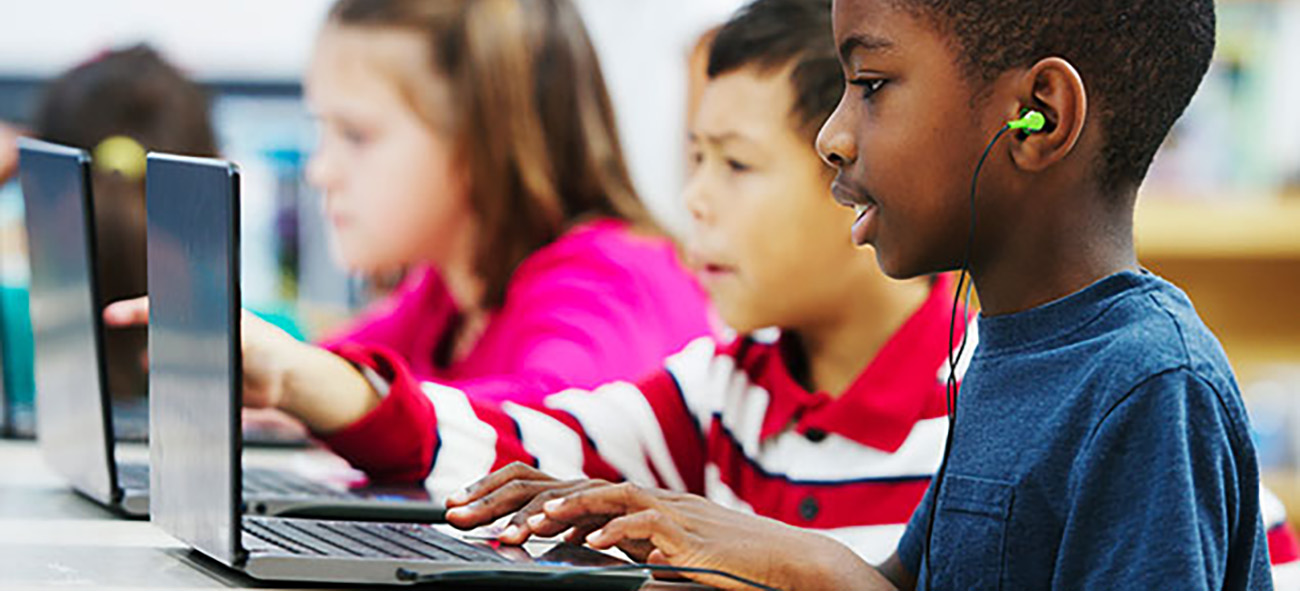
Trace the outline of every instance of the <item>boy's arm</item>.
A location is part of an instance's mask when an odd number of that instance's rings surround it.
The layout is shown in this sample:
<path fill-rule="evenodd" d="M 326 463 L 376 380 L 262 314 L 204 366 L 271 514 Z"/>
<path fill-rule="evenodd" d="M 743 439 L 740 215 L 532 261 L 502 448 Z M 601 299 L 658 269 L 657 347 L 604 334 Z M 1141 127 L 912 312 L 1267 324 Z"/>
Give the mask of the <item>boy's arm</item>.
<path fill-rule="evenodd" d="M 1226 404 L 1212 386 L 1189 370 L 1178 369 L 1153 377 L 1129 393 L 1109 411 L 1075 461 L 1068 486 L 1068 508 L 1053 581 L 1053 589 L 1269 589 L 1267 555 L 1259 512 L 1258 473 L 1248 435 L 1243 433 L 1239 407 Z"/>
<path fill-rule="evenodd" d="M 372 369 L 387 382 L 388 392 L 376 408 L 359 421 L 324 438 L 327 445 L 380 482 L 416 482 L 422 480 L 436 493 L 456 491 L 494 470 L 518 461 L 561 478 L 593 477 L 614 481 L 625 480 L 681 490 L 699 490 L 702 486 L 703 439 L 683 403 L 672 377 L 662 370 L 637 384 L 615 382 L 592 391 L 570 390 L 551 395 L 537 405 L 502 404 L 479 399 L 472 388 L 418 381 L 397 355 L 377 347 L 339 347 L 336 352 L 353 363 Z"/>
<path fill-rule="evenodd" d="M 887 560 L 877 567 L 877 569 L 883 577 L 887 579 L 893 587 L 901 591 L 913 591 L 916 587 L 916 580 L 914 575 L 908 571 L 897 554 L 892 554 Z"/>

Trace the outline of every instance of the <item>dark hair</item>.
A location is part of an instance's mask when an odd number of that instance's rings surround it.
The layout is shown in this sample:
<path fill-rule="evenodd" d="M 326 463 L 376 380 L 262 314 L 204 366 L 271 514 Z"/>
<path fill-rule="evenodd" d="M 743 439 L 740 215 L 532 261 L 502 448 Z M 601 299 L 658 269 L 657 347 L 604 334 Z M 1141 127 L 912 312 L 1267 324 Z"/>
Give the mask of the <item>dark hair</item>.
<path fill-rule="evenodd" d="M 1209 66 L 1214 51 L 1216 18 L 1213 0 L 893 0 L 898 7 L 928 19 L 951 38 L 972 81 L 982 87 L 1010 69 L 1028 67 L 1043 58 L 1063 57 L 1078 69 L 1093 102 L 1099 109 L 1101 127 L 1105 138 L 1098 170 L 1102 190 L 1114 193 L 1135 189 L 1146 175 L 1155 153 L 1194 95 Z"/>
<path fill-rule="evenodd" d="M 804 134 L 813 137 L 834 111 L 843 92 L 844 78 L 833 39 L 831 0 L 754 0 L 740 10 L 717 31 L 709 54 L 708 77 L 713 78 L 750 66 L 761 72 L 771 72 L 792 65 L 791 84 L 794 96 L 792 112 Z"/>
<path fill-rule="evenodd" d="M 147 149 L 201 156 L 215 156 L 217 152 L 206 93 L 145 44 L 111 51 L 62 74 L 45 88 L 33 119 L 33 134 L 43 139 L 92 151 L 96 157 L 92 183 L 94 201 L 100 305 L 146 294 L 145 221 L 143 162 L 126 168 L 127 173 L 102 166 L 100 146 L 110 144 L 104 140 L 122 136 L 134 142 L 138 160 Z M 146 391 L 145 376 L 141 362 L 146 344 L 145 329 L 114 329 L 105 333 L 109 388 L 117 396 L 137 395 Z"/>
<path fill-rule="evenodd" d="M 209 103 L 205 91 L 187 78 L 149 46 L 143 44 L 108 52 L 61 75 L 46 88 L 34 119 L 34 130 L 42 139 L 90 149 L 106 138 L 116 135 L 130 136 L 147 149 L 192 155 L 211 156 L 216 154 L 216 142 L 209 116 Z"/>
<path fill-rule="evenodd" d="M 480 227 L 474 265 L 485 284 L 484 305 L 492 309 L 504 303 L 508 281 L 519 263 L 584 218 L 608 217 L 626 220 L 648 229 L 654 227 L 634 188 L 622 152 L 612 106 L 594 49 L 576 8 L 569 0 L 339 0 L 330 11 L 330 22 L 340 26 L 413 31 L 425 37 L 435 71 L 430 73 L 447 79 L 453 99 L 452 132 L 462 164 L 468 172 L 470 201 Z M 416 81 L 398 80 L 412 101 L 424 101 Z M 427 114 L 428 109 L 414 103 L 416 113 Z"/>

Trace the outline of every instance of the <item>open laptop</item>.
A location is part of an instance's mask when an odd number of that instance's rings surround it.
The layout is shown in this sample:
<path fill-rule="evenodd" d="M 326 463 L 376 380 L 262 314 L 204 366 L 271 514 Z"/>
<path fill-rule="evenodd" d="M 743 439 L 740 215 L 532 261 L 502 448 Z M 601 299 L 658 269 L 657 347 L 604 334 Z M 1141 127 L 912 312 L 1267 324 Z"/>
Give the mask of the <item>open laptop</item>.
<path fill-rule="evenodd" d="M 364 584 L 401 584 L 453 572 L 498 582 L 504 577 L 536 578 L 580 566 L 620 564 L 618 560 L 586 548 L 565 544 L 542 544 L 539 557 L 521 548 L 498 550 L 439 531 L 438 526 L 376 522 L 310 520 L 241 515 L 242 442 L 239 418 L 242 396 L 242 366 L 238 246 L 238 170 L 224 161 L 152 154 L 148 163 L 148 267 L 151 301 L 149 336 L 151 408 L 150 439 L 154 522 L 168 533 L 218 562 L 259 579 Z M 605 585 L 636 587 L 645 575 L 627 572 L 601 577 Z"/>
<path fill-rule="evenodd" d="M 95 230 L 89 179 L 89 156 L 83 150 L 27 139 L 20 139 L 20 176 L 25 200 L 31 262 L 31 312 L 35 345 L 38 444 L 49 464 L 81 494 L 130 517 L 147 517 L 149 511 L 148 466 L 141 462 L 118 461 L 112 426 L 112 404 L 107 385 L 101 314 L 97 307 Z M 441 518 L 442 510 L 420 487 L 350 491 L 292 473 L 262 469 L 249 471 L 244 492 L 248 510 L 254 513 L 432 522 Z"/>
<path fill-rule="evenodd" d="M 34 337 L 38 443 L 46 461 L 84 495 L 130 514 L 147 515 L 147 502 L 122 487 L 115 467 L 110 415 L 103 410 L 108 401 L 100 386 L 105 382 L 104 365 L 97 362 L 100 339 L 99 315 L 95 313 L 93 258 L 85 233 L 93 230 L 89 202 L 89 156 L 83 151 L 20 137 L 19 177 L 24 197 L 31 265 L 30 308 Z"/>

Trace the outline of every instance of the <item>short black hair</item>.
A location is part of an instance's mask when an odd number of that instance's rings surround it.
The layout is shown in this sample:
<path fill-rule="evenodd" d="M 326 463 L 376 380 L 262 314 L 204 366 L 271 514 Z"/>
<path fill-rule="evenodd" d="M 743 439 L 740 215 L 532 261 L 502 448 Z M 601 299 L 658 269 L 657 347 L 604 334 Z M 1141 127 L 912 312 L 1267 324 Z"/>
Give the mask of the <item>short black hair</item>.
<path fill-rule="evenodd" d="M 1136 189 L 1142 182 L 1159 147 L 1189 103 L 1207 72 L 1214 52 L 1216 19 L 1213 0 L 892 0 L 896 6 L 929 19 L 953 40 L 961 62 L 972 80 L 984 86 L 1009 69 L 1031 66 L 1041 59 L 1059 56 L 1078 68 L 1091 99 L 1098 106 L 1105 141 L 1097 168 L 1101 190 L 1113 193 Z"/>
<path fill-rule="evenodd" d="M 844 90 L 844 78 L 833 39 L 831 0 L 754 0 L 742 8 L 719 29 L 711 44 L 707 74 L 710 79 L 748 67 L 757 68 L 759 72 L 771 72 L 794 64 L 790 82 L 794 97 L 792 113 L 804 133 L 813 137 L 834 111 Z"/>

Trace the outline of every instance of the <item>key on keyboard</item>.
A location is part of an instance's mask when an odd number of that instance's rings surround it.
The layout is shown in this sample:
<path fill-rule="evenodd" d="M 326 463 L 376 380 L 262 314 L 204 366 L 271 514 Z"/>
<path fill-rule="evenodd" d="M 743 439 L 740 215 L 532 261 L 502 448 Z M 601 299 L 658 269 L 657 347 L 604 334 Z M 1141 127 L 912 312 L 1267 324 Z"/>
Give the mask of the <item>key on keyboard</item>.
<path fill-rule="evenodd" d="M 272 519 L 248 517 L 244 520 L 246 531 L 258 539 L 297 554 L 315 554 L 339 556 L 352 556 L 445 562 L 479 562 L 508 563 L 509 561 L 494 553 L 467 543 L 427 527 L 363 522 L 345 522 L 292 519 Z"/>
<path fill-rule="evenodd" d="M 324 554 L 326 553 L 312 545 L 306 545 L 290 538 L 278 532 L 276 528 L 269 527 L 266 522 L 246 517 L 243 522 L 243 530 L 245 534 L 245 545 L 250 549 L 262 549 L 266 546 L 272 546 L 296 554 Z M 256 544 L 249 540 L 250 536 L 262 543 Z"/>
<path fill-rule="evenodd" d="M 347 493 L 316 482 L 311 481 L 299 476 L 262 468 L 244 469 L 243 476 L 243 489 L 246 494 L 270 495 L 304 497 L 350 498 Z"/>
<path fill-rule="evenodd" d="M 434 528 L 417 524 L 386 523 L 384 524 L 367 524 L 405 538 L 412 539 L 437 547 L 471 561 L 482 562 L 493 562 L 506 563 L 510 561 L 491 551 L 464 541 L 438 531 Z"/>
<path fill-rule="evenodd" d="M 254 495 L 345 499 L 352 498 L 350 494 L 290 473 L 286 473 L 264 468 L 253 468 L 243 471 L 243 493 Z M 148 464 L 132 463 L 118 463 L 118 472 L 119 486 L 125 489 L 149 489 L 149 468 Z"/>

